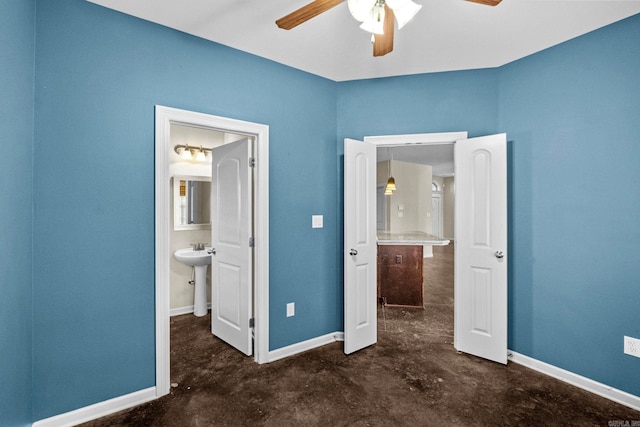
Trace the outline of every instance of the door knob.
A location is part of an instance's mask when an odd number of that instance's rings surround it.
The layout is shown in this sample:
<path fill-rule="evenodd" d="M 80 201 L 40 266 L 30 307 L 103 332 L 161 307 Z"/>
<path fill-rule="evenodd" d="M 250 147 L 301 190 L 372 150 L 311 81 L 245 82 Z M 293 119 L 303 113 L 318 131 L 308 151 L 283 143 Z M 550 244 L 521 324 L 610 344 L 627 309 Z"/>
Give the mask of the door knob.
<path fill-rule="evenodd" d="M 354 256 L 358 254 L 358 251 L 355 249 L 351 249 L 349 253 L 352 256 Z"/>
<path fill-rule="evenodd" d="M 499 259 L 501 259 L 505 256 L 504 255 L 503 251 L 502 251 L 499 250 L 495 252 L 495 257 Z"/>
<path fill-rule="evenodd" d="M 212 249 L 208 250 L 208 253 L 212 255 L 215 255 L 216 253 L 216 249 L 214 248 L 210 248 Z"/>

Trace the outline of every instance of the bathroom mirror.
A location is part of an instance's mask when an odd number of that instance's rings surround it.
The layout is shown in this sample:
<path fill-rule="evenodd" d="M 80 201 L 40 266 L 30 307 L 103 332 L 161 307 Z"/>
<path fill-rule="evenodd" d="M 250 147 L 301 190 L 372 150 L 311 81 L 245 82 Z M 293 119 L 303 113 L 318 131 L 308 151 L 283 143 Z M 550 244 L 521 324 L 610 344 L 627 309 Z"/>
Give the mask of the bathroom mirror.
<path fill-rule="evenodd" d="M 206 177 L 180 176 L 173 176 L 174 212 L 174 230 L 187 230 L 210 229 L 211 225 L 210 208 L 211 186 L 210 178 Z"/>

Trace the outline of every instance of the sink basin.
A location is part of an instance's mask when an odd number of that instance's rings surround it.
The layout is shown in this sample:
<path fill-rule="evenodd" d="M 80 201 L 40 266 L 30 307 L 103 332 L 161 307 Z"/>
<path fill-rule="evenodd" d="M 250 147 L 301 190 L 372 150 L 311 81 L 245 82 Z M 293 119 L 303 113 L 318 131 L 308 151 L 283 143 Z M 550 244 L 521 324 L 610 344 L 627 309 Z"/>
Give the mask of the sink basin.
<path fill-rule="evenodd" d="M 203 266 L 211 264 L 211 256 L 208 252 L 212 247 L 205 247 L 205 249 L 197 251 L 191 248 L 186 248 L 177 250 L 174 254 L 175 258 L 181 262 L 188 265 L 193 266 Z"/>
<path fill-rule="evenodd" d="M 193 315 L 200 317 L 206 315 L 208 311 L 207 304 L 207 293 L 206 288 L 207 280 L 206 276 L 208 265 L 211 264 L 211 254 L 207 253 L 212 247 L 205 247 L 204 250 L 195 250 L 192 248 L 186 248 L 177 250 L 174 255 L 177 260 L 183 263 L 194 267 L 195 271 L 194 302 L 194 308 Z"/>

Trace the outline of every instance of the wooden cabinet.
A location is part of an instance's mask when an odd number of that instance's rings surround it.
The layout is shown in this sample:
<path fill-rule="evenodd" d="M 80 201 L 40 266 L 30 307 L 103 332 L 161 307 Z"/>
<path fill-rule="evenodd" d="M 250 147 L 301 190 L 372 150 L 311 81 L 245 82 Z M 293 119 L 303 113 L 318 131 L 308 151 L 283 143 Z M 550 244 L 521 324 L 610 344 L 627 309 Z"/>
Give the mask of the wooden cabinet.
<path fill-rule="evenodd" d="M 423 263 L 423 245 L 378 245 L 378 297 L 383 299 L 387 305 L 424 308 Z"/>

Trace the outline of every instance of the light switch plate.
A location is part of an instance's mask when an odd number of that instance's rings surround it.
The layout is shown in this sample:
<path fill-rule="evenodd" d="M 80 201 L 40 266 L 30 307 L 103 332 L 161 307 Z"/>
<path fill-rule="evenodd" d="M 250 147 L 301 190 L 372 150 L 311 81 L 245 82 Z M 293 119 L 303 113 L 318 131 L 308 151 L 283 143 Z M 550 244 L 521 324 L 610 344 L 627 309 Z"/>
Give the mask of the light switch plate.
<path fill-rule="evenodd" d="M 312 228 L 323 228 L 323 215 L 312 215 Z"/>
<path fill-rule="evenodd" d="M 293 302 L 286 304 L 286 313 L 287 317 L 291 317 L 295 315 L 295 303 Z"/>

